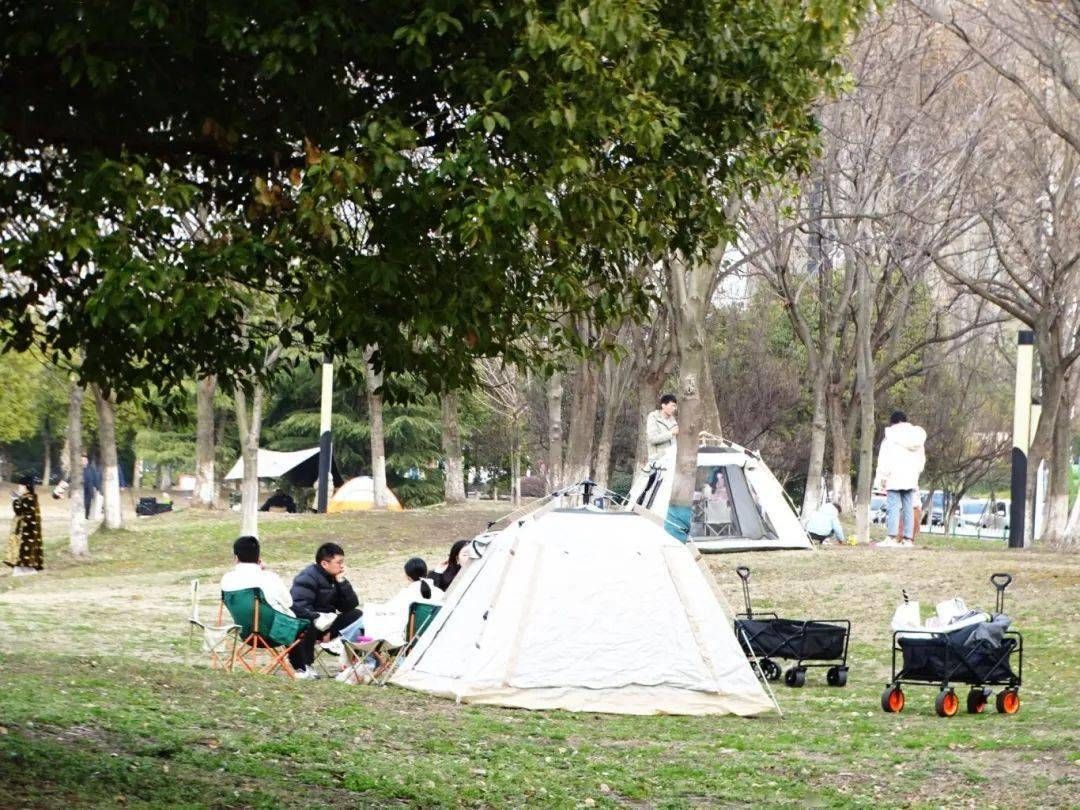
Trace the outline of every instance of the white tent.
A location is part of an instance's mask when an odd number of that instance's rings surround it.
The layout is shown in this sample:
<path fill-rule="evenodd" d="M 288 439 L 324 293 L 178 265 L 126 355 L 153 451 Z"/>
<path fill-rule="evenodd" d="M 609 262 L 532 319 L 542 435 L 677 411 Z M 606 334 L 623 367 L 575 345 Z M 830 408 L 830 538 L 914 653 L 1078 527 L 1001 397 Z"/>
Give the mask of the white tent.
<path fill-rule="evenodd" d="M 297 451 L 285 452 L 268 450 L 259 448 L 256 460 L 257 478 L 287 478 L 292 483 L 299 486 L 312 486 L 317 482 L 320 448 L 315 447 Z M 225 476 L 224 480 L 242 480 L 244 472 L 244 464 L 242 456 L 234 464 Z M 331 473 L 335 486 L 339 486 L 343 481 L 335 463 L 331 462 Z"/>
<path fill-rule="evenodd" d="M 693 506 L 690 512 L 689 537 L 704 552 L 772 549 L 812 549 L 812 544 L 782 486 L 759 455 L 734 443 L 719 442 L 714 445 L 699 448 Z M 685 532 L 685 519 L 675 521 L 668 515 L 675 461 L 675 447 L 650 475 L 640 475 L 630 493 L 630 506 L 637 504 Z"/>
<path fill-rule="evenodd" d="M 470 703 L 529 708 L 640 714 L 760 714 L 774 709 L 735 638 L 732 625 L 691 546 L 676 541 L 649 517 L 623 512 L 578 510 L 539 511 L 515 523 L 492 539 L 481 559 L 462 570 L 441 611 L 391 680 L 398 685 Z"/>

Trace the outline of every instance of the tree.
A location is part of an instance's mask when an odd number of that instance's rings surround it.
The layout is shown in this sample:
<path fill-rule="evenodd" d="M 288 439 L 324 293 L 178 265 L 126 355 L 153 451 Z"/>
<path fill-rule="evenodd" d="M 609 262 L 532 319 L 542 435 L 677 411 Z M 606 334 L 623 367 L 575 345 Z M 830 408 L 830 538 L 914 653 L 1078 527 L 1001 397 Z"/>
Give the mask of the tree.
<path fill-rule="evenodd" d="M 998 307 L 1034 331 L 1039 362 L 1042 415 L 1029 452 L 1028 503 L 1032 503 L 1039 461 L 1047 459 L 1050 471 L 1044 538 L 1048 543 L 1075 546 L 1080 538 L 1068 534 L 1068 450 L 1072 434 L 1069 392 L 1080 351 L 1080 188 L 1080 9 L 1074 1 L 1031 4 L 982 4 L 962 0 L 946 7 L 910 0 L 912 5 L 956 38 L 998 82 L 994 109 L 998 125 L 986 133 L 980 145 L 987 163 L 969 192 L 970 238 L 967 252 L 935 253 L 936 264 L 949 279 Z M 1026 540 L 1032 540 L 1033 510 L 1027 510 Z"/>
<path fill-rule="evenodd" d="M 834 70 L 828 55 L 862 5 L 811 0 L 805 9 L 760 2 L 595 3 L 583 14 L 570 2 L 541 6 L 482 2 L 449 9 L 431 0 L 412 5 L 378 2 L 362 15 L 346 0 L 293 1 L 243 10 L 204 1 L 179 6 L 65 0 L 54 4 L 16 3 L 6 14 L 0 82 L 0 159 L 13 170 L 0 175 L 5 266 L 18 277 L 0 295 L 5 345 L 20 350 L 36 344 L 58 357 L 84 350 L 80 374 L 124 396 L 134 387 L 178 385 L 183 379 L 262 373 L 263 348 L 245 338 L 246 303 L 237 291 L 285 293 L 280 305 L 291 313 L 279 335 L 283 343 L 344 356 L 349 348 L 380 345 L 381 371 L 418 373 L 436 390 L 468 381 L 476 354 L 544 364 L 545 351 L 519 337 L 545 335 L 553 348 L 577 347 L 578 339 L 554 314 L 612 322 L 643 309 L 645 297 L 629 273 L 638 254 L 660 252 L 684 227 L 689 197 L 708 200 L 714 176 L 751 140 L 772 142 L 774 154 L 797 152 L 786 117 Z M 199 239 L 184 237 L 193 219 L 206 230 Z M 358 251 L 350 233 L 359 222 L 363 245 Z"/>
<path fill-rule="evenodd" d="M 68 446 L 70 477 L 70 505 L 69 548 L 75 558 L 89 558 L 89 547 L 85 516 L 82 464 L 82 412 L 84 391 L 81 386 L 73 378 L 69 391 L 68 432 Z"/>
<path fill-rule="evenodd" d="M 520 372 L 515 366 L 486 359 L 478 364 L 478 369 L 482 383 L 481 394 L 489 406 L 506 419 L 509 444 L 509 469 L 511 485 L 511 498 L 514 505 L 520 504 L 521 495 L 521 466 L 523 419 L 528 406 L 524 393 L 524 381 Z"/>
<path fill-rule="evenodd" d="M 376 350 L 374 346 L 365 353 L 365 371 L 366 375 L 370 429 L 370 445 L 372 477 L 374 484 L 373 504 L 375 508 L 386 508 L 389 503 L 386 473 L 386 458 L 382 392 L 383 376 L 376 369 L 373 361 Z"/>

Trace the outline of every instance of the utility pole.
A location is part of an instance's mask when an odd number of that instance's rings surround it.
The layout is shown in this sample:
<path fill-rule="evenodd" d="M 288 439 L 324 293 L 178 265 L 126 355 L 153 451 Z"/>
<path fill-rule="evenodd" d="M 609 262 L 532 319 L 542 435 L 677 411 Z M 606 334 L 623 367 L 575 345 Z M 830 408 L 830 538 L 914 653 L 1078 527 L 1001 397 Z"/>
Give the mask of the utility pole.
<path fill-rule="evenodd" d="M 1034 332 L 1030 330 L 1021 330 L 1018 335 L 1014 405 L 1013 442 L 1011 465 L 1009 548 L 1023 548 L 1025 544 L 1025 531 L 1028 457 L 1031 435 Z"/>
<path fill-rule="evenodd" d="M 329 495 L 329 481 L 332 457 L 332 430 L 331 426 L 333 386 L 333 364 L 331 355 L 325 355 L 322 367 L 321 405 L 319 451 L 319 466 L 317 508 L 318 513 L 326 513 Z"/>

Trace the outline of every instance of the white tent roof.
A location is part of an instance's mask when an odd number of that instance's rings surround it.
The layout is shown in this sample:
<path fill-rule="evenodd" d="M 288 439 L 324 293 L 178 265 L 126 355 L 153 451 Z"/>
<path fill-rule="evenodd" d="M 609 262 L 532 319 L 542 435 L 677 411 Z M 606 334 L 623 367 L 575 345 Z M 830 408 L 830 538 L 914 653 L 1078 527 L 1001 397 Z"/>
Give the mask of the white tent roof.
<path fill-rule="evenodd" d="M 289 452 L 282 452 L 263 449 L 259 448 L 256 462 L 258 478 L 279 478 L 305 461 L 319 453 L 319 447 L 311 448 Z M 225 476 L 224 480 L 239 480 L 243 479 L 244 465 L 242 456 L 235 463 Z"/>
<path fill-rule="evenodd" d="M 749 666 L 711 583 L 695 559 L 693 548 L 672 538 L 649 518 L 631 513 L 555 510 L 517 521 L 491 541 L 483 558 L 462 570 L 441 612 L 393 677 L 394 684 L 466 702 L 527 708 L 642 714 L 759 714 L 775 708 Z"/>

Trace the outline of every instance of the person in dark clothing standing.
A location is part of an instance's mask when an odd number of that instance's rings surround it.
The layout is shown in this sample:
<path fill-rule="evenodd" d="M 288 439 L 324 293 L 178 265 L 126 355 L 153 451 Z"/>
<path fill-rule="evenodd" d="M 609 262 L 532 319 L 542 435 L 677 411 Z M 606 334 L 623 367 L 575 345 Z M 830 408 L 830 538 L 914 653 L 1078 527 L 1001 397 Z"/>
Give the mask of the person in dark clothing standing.
<path fill-rule="evenodd" d="M 85 455 L 81 458 L 83 469 L 83 474 L 82 478 L 84 499 L 85 517 L 88 521 L 90 519 L 93 502 L 94 492 L 96 491 L 100 493 L 102 484 L 100 472 L 96 464 Z"/>
<path fill-rule="evenodd" d="M 290 662 L 300 678 L 307 679 L 316 677 L 313 668 L 315 644 L 320 641 L 327 642 L 338 636 L 340 631 L 360 619 L 359 600 L 345 574 L 344 550 L 336 543 L 324 543 L 316 552 L 315 563 L 302 570 L 294 579 L 291 587 L 292 609 L 297 617 L 308 619 L 313 623 L 303 634 L 300 642 L 289 654 Z"/>

